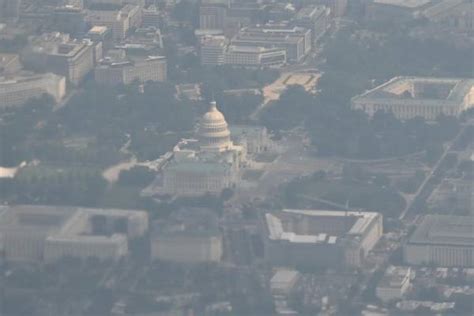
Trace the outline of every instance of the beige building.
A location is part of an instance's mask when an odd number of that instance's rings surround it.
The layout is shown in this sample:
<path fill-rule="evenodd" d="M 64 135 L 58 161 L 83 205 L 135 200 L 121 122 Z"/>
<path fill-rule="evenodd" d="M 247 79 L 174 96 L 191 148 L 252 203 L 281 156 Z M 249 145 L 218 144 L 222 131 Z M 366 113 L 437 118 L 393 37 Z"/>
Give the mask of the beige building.
<path fill-rule="evenodd" d="M 430 215 L 426 215 L 410 237 L 404 246 L 404 259 L 407 264 L 418 265 L 432 265 L 446 267 L 474 267 L 474 216 L 468 216 Z"/>
<path fill-rule="evenodd" d="M 66 78 L 51 73 L 41 74 L 28 74 L 19 74 L 13 77 L 0 77 L 0 107 L 7 107 L 18 106 L 23 104 L 30 99 L 34 98 L 38 98 L 45 94 L 51 95 L 56 102 L 60 102 L 64 97 L 66 93 Z"/>
<path fill-rule="evenodd" d="M 126 59 L 117 61 L 105 59 L 95 68 L 95 80 L 102 84 L 112 85 L 123 84 L 127 85 L 137 80 L 142 83 L 149 81 L 166 81 L 167 75 L 167 63 L 165 57 L 159 56 L 149 56 L 143 59 Z"/>
<path fill-rule="evenodd" d="M 94 68 L 96 49 L 95 44 L 87 40 L 81 41 L 70 38 L 68 34 L 55 32 L 43 34 L 42 36 L 33 39 L 31 44 L 24 53 L 22 57 L 24 63 L 31 68 L 42 71 L 48 71 L 66 77 L 69 82 L 74 85 L 78 85 L 90 71 Z"/>
<path fill-rule="evenodd" d="M 405 120 L 411 119 L 417 117 L 422 117 L 427 120 L 435 120 L 441 114 L 452 116 L 458 116 L 464 111 L 474 106 L 474 79 L 429 78 L 419 77 L 396 77 L 389 81 L 352 99 L 352 109 L 357 109 L 365 111 L 369 116 L 373 116 L 377 111 L 391 111 L 398 119 Z"/>
<path fill-rule="evenodd" d="M 87 209 L 74 207 L 52 206 L 37 206 L 19 205 L 21 206 L 1 207 L 0 212 L 0 237 L 3 253 L 7 261 L 48 262 L 53 262 L 67 256 L 85 259 L 89 257 L 95 257 L 102 260 L 109 259 L 113 260 L 118 259 L 128 254 L 128 240 L 139 237 L 144 235 L 148 229 L 148 217 L 146 212 L 108 209 Z"/>
<path fill-rule="evenodd" d="M 340 266 L 361 267 L 369 252 L 375 245 L 383 234 L 383 224 L 382 215 L 371 212 L 353 212 L 314 210 L 294 210 L 286 209 L 276 213 L 266 213 L 265 218 L 265 228 L 267 235 L 265 242 L 265 255 L 268 262 L 278 266 L 335 267 Z"/>
<path fill-rule="evenodd" d="M 186 210 L 181 210 L 172 214 L 169 220 L 158 222 L 154 224 L 151 240 L 151 259 L 186 263 L 220 262 L 223 251 L 223 244 L 222 235 L 219 230 L 216 215 L 210 210 L 194 208 Z"/>
<path fill-rule="evenodd" d="M 127 4 L 119 10 L 86 10 L 86 21 L 92 25 L 97 26 L 104 26 L 108 28 L 112 31 L 112 35 L 115 40 L 121 40 L 125 38 L 128 32 L 131 27 L 139 27 L 141 23 L 141 10 L 140 6 L 133 5 Z"/>
<path fill-rule="evenodd" d="M 286 50 L 286 57 L 289 62 L 299 62 L 311 51 L 312 45 L 312 30 L 300 27 L 291 27 L 286 24 L 281 25 L 268 25 L 256 27 L 249 27 L 243 28 L 231 39 L 231 44 L 235 46 L 254 47 L 262 47 L 271 49 L 278 48 Z"/>

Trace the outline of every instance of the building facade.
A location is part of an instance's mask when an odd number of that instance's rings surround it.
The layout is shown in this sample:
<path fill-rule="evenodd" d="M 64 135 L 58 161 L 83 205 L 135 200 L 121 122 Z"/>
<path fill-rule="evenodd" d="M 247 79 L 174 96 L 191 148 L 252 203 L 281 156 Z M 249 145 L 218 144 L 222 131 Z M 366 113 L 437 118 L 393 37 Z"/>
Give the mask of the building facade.
<path fill-rule="evenodd" d="M 71 39 L 68 34 L 55 32 L 53 33 L 48 33 L 34 39 L 30 46 L 22 56 L 24 63 L 35 69 L 48 71 L 66 77 L 69 83 L 75 85 L 79 84 L 90 71 L 94 68 L 95 62 L 95 44 L 89 41 L 80 41 Z"/>
<path fill-rule="evenodd" d="M 35 98 L 39 98 L 45 94 L 52 96 L 56 102 L 60 102 L 66 94 L 66 78 L 50 73 L 45 74 L 23 74 L 7 78 L 3 77 L 0 77 L 0 107 L 9 107 L 22 105 L 30 99 Z"/>
<path fill-rule="evenodd" d="M 265 240 L 265 256 L 267 261 L 273 265 L 282 266 L 311 267 L 329 267 L 333 266 L 360 267 L 371 249 L 373 248 L 383 234 L 382 216 L 378 213 L 362 212 L 323 211 L 315 210 L 284 210 L 276 214 L 266 213 L 265 218 L 267 238 Z"/>
<path fill-rule="evenodd" d="M 274 48 L 281 48 L 286 50 L 287 58 L 289 62 L 299 62 L 311 51 L 312 43 L 312 37 L 311 30 L 309 29 L 298 27 L 290 27 L 286 25 L 267 25 L 260 27 L 250 27 L 241 29 L 239 33 L 234 36 L 231 41 L 232 45 L 238 46 Z"/>
<path fill-rule="evenodd" d="M 427 120 L 435 120 L 439 115 L 458 116 L 464 111 L 474 106 L 474 79 L 468 79 L 434 78 L 412 77 L 396 77 L 389 81 L 352 99 L 352 109 L 358 109 L 366 112 L 369 116 L 373 116 L 377 111 L 391 111 L 398 119 L 405 120 L 421 117 Z"/>
<path fill-rule="evenodd" d="M 184 263 L 220 262 L 223 252 L 223 240 L 221 232 L 219 230 L 216 215 L 210 210 L 195 208 L 191 208 L 186 210 L 181 210 L 171 215 L 171 218 L 166 221 L 158 222 L 153 226 L 151 241 L 151 255 L 152 259 Z"/>
<path fill-rule="evenodd" d="M 128 254 L 128 240 L 143 236 L 148 230 L 148 214 L 143 211 L 135 211 L 108 209 L 88 209 L 73 207 L 17 205 L 19 206 L 4 207 L 0 208 L 0 240 L 2 241 L 3 253 L 7 261 L 40 262 L 53 262 L 65 257 L 74 257 L 84 259 L 95 257 L 102 260 L 116 260 Z"/>
<path fill-rule="evenodd" d="M 167 65 L 165 57 L 159 56 L 150 56 L 143 59 L 129 59 L 117 61 L 104 59 L 100 63 L 95 69 L 95 80 L 99 83 L 107 85 L 130 84 L 135 81 L 142 83 L 149 81 L 157 81 L 161 82 L 166 81 L 167 75 Z"/>
<path fill-rule="evenodd" d="M 404 259 L 407 264 L 416 265 L 433 265 L 445 267 L 474 267 L 474 235 L 472 234 L 474 227 L 474 216 L 468 216 L 428 215 L 426 215 L 419 226 L 414 231 L 404 246 Z"/>

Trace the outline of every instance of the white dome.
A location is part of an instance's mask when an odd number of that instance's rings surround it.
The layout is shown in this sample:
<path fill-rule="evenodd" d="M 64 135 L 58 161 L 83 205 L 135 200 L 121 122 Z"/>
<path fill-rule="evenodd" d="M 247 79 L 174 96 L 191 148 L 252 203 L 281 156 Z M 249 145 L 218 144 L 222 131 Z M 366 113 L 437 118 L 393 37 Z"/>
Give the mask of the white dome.
<path fill-rule="evenodd" d="M 226 121 L 224 116 L 217 108 L 216 101 L 211 101 L 209 109 L 203 116 L 198 124 L 197 135 L 201 145 L 201 149 L 224 150 L 228 148 L 231 144 L 230 137 L 230 132 Z"/>

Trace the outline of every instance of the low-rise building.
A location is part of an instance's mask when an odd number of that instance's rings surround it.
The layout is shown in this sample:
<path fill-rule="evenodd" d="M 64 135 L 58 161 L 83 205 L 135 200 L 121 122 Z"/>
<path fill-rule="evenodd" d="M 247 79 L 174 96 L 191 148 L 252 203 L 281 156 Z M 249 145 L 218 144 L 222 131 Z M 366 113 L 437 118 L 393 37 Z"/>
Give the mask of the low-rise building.
<path fill-rule="evenodd" d="M 207 209 L 191 208 L 185 210 L 181 210 L 171 215 L 169 220 L 163 221 L 159 221 L 153 225 L 151 241 L 151 257 L 155 260 L 161 260 L 188 263 L 219 262 L 221 259 L 223 251 L 223 244 L 222 235 L 218 228 L 217 218 L 215 213 Z"/>
<path fill-rule="evenodd" d="M 83 259 L 91 257 L 113 260 L 118 259 L 128 254 L 128 240 L 142 236 L 148 231 L 148 217 L 145 211 L 135 211 L 108 209 L 88 209 L 75 207 L 19 205 L 0 208 L 0 238 L 3 243 L 3 252 L 7 261 L 39 262 L 53 262 L 64 257 L 75 257 Z"/>
<path fill-rule="evenodd" d="M 277 48 L 271 48 L 247 46 L 243 46 L 229 45 L 224 54 L 224 64 L 233 66 L 254 67 L 279 67 L 285 65 L 287 60 L 285 49 Z"/>
<path fill-rule="evenodd" d="M 398 119 L 405 120 L 411 119 L 418 116 L 430 120 L 434 120 L 440 115 L 458 116 L 464 111 L 474 106 L 474 79 L 468 79 L 437 78 L 425 77 L 395 77 L 389 81 L 356 97 L 352 98 L 352 108 L 365 111 L 369 116 L 373 116 L 377 111 L 391 111 Z"/>
<path fill-rule="evenodd" d="M 258 46 L 229 45 L 227 38 L 222 35 L 208 35 L 206 36 L 202 36 L 200 42 L 200 56 L 202 65 L 209 65 L 213 66 L 222 65 L 240 66 L 247 67 L 278 67 L 287 63 L 287 51 L 283 48 L 277 48 Z"/>
<path fill-rule="evenodd" d="M 315 43 L 325 34 L 328 29 L 330 25 L 330 10 L 327 6 L 309 5 L 302 8 L 296 15 L 295 20 L 295 25 L 306 28 L 311 30 L 313 38 L 313 43 Z"/>
<path fill-rule="evenodd" d="M 20 73 L 14 76 L 4 77 L 0 77 L 0 108 L 7 107 L 18 106 L 23 104 L 30 99 L 35 98 L 39 98 L 45 94 L 52 96 L 56 102 L 60 102 L 66 94 L 66 80 L 63 76 L 59 76 L 51 73 L 41 74 Z"/>
<path fill-rule="evenodd" d="M 418 265 L 432 265 L 446 267 L 474 267 L 474 216 L 468 216 L 432 215 L 426 215 L 411 235 L 404 246 L 404 259 L 407 264 Z"/>
<path fill-rule="evenodd" d="M 310 52 L 312 45 L 312 38 L 311 29 L 309 29 L 298 27 L 291 27 L 285 24 L 281 25 L 267 25 L 259 27 L 248 27 L 241 29 L 239 33 L 234 36 L 231 41 L 231 44 L 237 46 L 249 46 L 271 48 L 282 48 L 286 50 L 287 58 L 289 62 L 299 62 Z"/>
<path fill-rule="evenodd" d="M 410 267 L 403 267 L 389 266 L 385 272 L 383 277 L 379 283 L 376 288 L 376 295 L 381 301 L 386 302 L 390 302 L 401 299 L 404 297 L 410 288 L 411 281 L 412 277 L 412 271 Z"/>
<path fill-rule="evenodd" d="M 101 61 L 95 70 L 95 80 L 99 83 L 107 85 L 115 85 L 122 84 L 126 85 L 136 81 L 143 83 L 149 81 L 165 81 L 167 77 L 167 67 L 166 58 L 162 56 L 149 56 L 145 58 L 127 58 L 116 60 L 107 57 Z"/>
<path fill-rule="evenodd" d="M 134 5 L 128 4 L 117 10 L 86 10 L 86 20 L 89 24 L 97 26 L 106 26 L 112 31 L 112 35 L 115 40 L 121 40 L 125 38 L 128 32 L 131 27 L 139 27 L 141 23 L 141 7 Z"/>
<path fill-rule="evenodd" d="M 285 297 L 289 295 L 294 288 L 300 277 L 300 273 L 298 271 L 285 269 L 277 269 L 270 281 L 270 287 L 271 291 L 274 296 L 281 296 Z"/>
<path fill-rule="evenodd" d="M 23 61 L 25 65 L 36 70 L 52 72 L 59 75 L 66 77 L 69 82 L 75 85 L 79 84 L 90 71 L 94 68 L 95 58 L 95 44 L 87 40 L 81 41 L 71 39 L 68 34 L 54 32 L 52 33 L 47 33 L 33 39 L 29 46 L 25 51 L 22 56 Z"/>
<path fill-rule="evenodd" d="M 360 267 L 371 249 L 375 246 L 383 232 L 382 218 L 380 214 L 372 212 L 353 212 L 314 210 L 293 210 L 287 209 L 277 213 L 265 213 L 265 223 L 264 227 L 266 232 L 265 247 L 265 256 L 267 261 L 276 266 L 317 267 L 335 267 L 339 266 Z"/>

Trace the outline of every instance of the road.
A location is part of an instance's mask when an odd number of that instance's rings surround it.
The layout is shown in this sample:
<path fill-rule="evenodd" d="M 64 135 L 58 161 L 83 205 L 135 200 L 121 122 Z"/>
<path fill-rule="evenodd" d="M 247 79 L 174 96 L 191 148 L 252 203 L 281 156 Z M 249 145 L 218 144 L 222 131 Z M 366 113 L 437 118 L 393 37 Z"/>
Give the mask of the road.
<path fill-rule="evenodd" d="M 461 135 L 462 135 L 465 129 L 472 124 L 465 124 L 460 130 L 453 140 L 450 141 L 446 147 L 446 148 L 441 156 L 435 164 L 431 169 L 429 173 L 419 187 L 411 201 L 408 202 L 407 205 L 399 217 L 399 220 L 403 220 L 407 219 L 408 215 L 415 210 L 416 206 L 418 201 L 419 203 L 419 198 L 426 194 L 424 191 L 430 181 L 433 177 L 433 176 L 437 174 L 439 168 L 449 152 L 451 151 L 453 146 Z"/>

